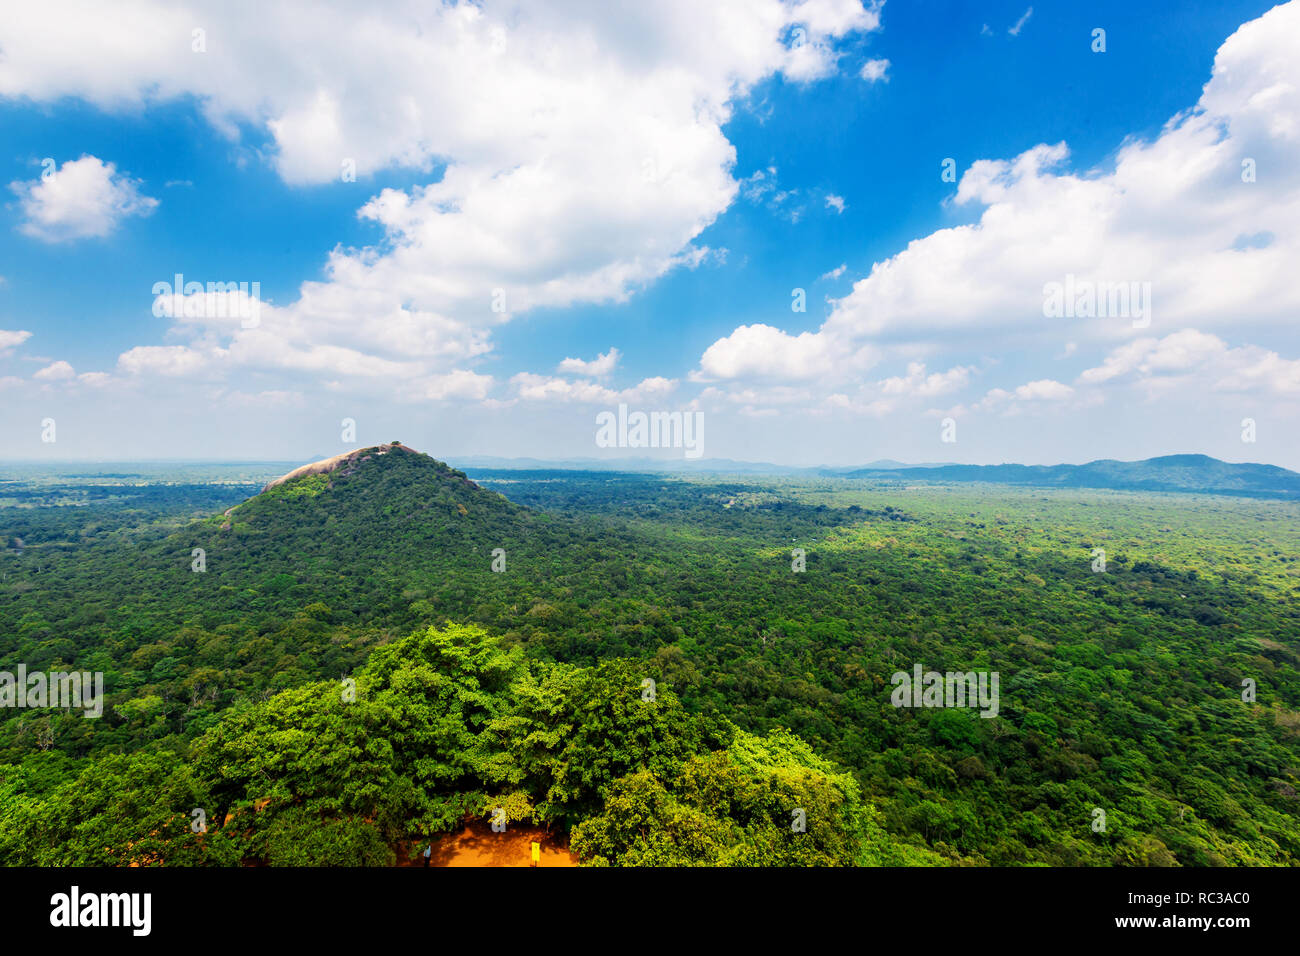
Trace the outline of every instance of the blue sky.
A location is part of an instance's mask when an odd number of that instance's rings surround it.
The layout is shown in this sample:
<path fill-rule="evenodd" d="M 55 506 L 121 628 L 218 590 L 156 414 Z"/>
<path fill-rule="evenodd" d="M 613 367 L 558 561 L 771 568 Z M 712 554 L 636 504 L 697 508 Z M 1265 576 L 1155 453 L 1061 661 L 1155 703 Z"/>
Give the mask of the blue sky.
<path fill-rule="evenodd" d="M 0 12 L 0 408 L 0 454 L 9 459 L 151 458 L 306 459 L 396 437 L 442 458 L 479 454 L 557 458 L 646 453 L 595 447 L 595 414 L 614 407 L 703 413 L 706 456 L 801 464 L 904 460 L 1059 462 L 1193 452 L 1300 467 L 1300 296 L 1290 274 L 1300 248 L 1300 18 L 1293 4 L 1029 4 L 814 0 L 608 10 L 576 4 L 393 5 L 382 15 L 340 3 L 305 29 L 299 5 L 283 2 L 254 26 L 240 5 L 128 3 L 111 14 L 50 5 Z M 1149 290 L 1150 315 L 1045 316 L 1046 285 L 1066 278 Z M 209 296 L 160 303 L 153 287 L 180 272 L 189 281 L 257 283 L 259 301 Z"/>

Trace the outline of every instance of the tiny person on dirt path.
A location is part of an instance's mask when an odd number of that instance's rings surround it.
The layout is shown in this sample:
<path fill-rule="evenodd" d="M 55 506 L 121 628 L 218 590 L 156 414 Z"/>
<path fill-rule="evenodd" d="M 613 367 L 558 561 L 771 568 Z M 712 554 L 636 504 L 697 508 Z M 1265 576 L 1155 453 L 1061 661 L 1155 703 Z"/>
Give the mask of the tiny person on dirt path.
<path fill-rule="evenodd" d="M 424 860 L 423 865 L 426 869 L 430 866 L 431 850 L 431 843 L 424 849 L 423 856 Z"/>

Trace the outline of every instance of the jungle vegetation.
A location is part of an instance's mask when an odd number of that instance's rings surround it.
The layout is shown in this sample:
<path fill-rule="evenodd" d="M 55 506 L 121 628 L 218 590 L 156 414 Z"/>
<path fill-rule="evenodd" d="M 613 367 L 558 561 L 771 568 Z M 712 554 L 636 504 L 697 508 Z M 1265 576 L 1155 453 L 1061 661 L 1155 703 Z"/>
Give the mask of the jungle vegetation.
<path fill-rule="evenodd" d="M 0 496 L 0 669 L 102 671 L 108 697 L 100 720 L 54 710 L 0 709 L 0 860 L 12 864 L 388 864 L 401 841 L 449 829 L 494 810 L 565 833 L 584 863 L 620 865 L 1296 865 L 1300 852 L 1300 503 L 1207 495 L 881 482 L 867 478 L 644 475 L 569 471 L 458 471 L 421 454 L 375 454 L 347 474 L 309 475 L 257 494 L 258 483 L 118 483 L 74 477 L 63 484 L 7 482 Z M 890 675 L 919 665 L 941 672 L 997 671 L 1001 698 L 996 719 L 965 708 L 894 708 Z"/>

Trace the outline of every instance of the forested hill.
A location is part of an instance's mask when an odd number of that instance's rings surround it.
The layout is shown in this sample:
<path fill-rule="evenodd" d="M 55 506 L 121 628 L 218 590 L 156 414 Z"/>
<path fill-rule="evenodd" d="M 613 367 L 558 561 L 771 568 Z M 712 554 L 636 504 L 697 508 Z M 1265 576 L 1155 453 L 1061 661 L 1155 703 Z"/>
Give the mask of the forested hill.
<path fill-rule="evenodd" d="M 582 539 L 572 524 L 509 502 L 441 462 L 398 445 L 379 445 L 295 470 L 244 501 L 197 520 L 160 522 L 143 530 L 72 526 L 60 536 L 33 526 L 26 549 L 2 553 L 7 579 L 0 588 L 0 664 L 46 666 L 73 664 L 106 672 L 110 705 L 141 697 L 157 708 L 150 720 L 185 701 L 187 710 L 215 711 L 232 703 L 327 675 L 336 676 L 362 663 L 372 647 L 435 621 L 514 617 L 533 606 L 512 584 L 524 585 L 516 568 L 532 569 L 527 582 L 536 581 L 538 562 L 560 553 L 582 553 Z M 96 730 L 95 745 L 111 741 L 120 725 L 112 719 Z M 493 573 L 493 551 L 503 548 L 509 573 Z M 68 725 L 79 738 L 91 729 Z"/>
<path fill-rule="evenodd" d="M 383 618 L 391 605 L 405 609 L 402 588 L 390 586 L 397 580 L 407 585 L 433 566 L 490 574 L 494 549 L 513 549 L 541 533 L 544 540 L 553 520 L 483 488 L 443 462 L 395 443 L 365 448 L 299 468 L 269 483 L 259 494 L 219 515 L 195 524 L 171 538 L 171 545 L 188 555 L 193 547 L 204 549 L 208 583 L 222 589 L 255 587 L 261 596 L 288 589 L 302 599 L 329 600 L 341 590 L 366 595 L 374 615 Z"/>
<path fill-rule="evenodd" d="M 1204 455 L 1171 455 L 1132 462 L 1103 459 L 1080 465 L 1033 466 L 1016 464 L 923 466 L 884 469 L 869 467 L 835 474 L 845 477 L 879 478 L 906 481 L 962 482 L 982 482 L 1028 486 L 1209 493 L 1300 500 L 1300 474 L 1277 466 L 1254 463 L 1229 463 Z"/>

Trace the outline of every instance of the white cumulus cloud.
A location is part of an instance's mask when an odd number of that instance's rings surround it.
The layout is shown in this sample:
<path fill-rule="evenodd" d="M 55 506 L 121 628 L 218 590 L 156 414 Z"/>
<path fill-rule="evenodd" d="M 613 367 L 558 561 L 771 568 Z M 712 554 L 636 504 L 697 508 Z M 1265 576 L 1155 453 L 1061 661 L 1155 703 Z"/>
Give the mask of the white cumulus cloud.
<path fill-rule="evenodd" d="M 1100 365 L 1081 372 L 1078 381 L 1082 385 L 1132 384 L 1160 390 L 1175 386 L 1208 387 L 1217 391 L 1257 391 L 1278 396 L 1300 396 L 1300 360 L 1286 360 L 1273 351 L 1254 346 L 1231 347 L 1219 337 L 1192 329 L 1185 329 L 1162 338 L 1144 337 L 1112 350 Z"/>
<path fill-rule="evenodd" d="M 75 377 L 75 371 L 69 362 L 61 360 L 53 363 L 32 374 L 35 380 L 47 382 L 61 381 Z"/>
<path fill-rule="evenodd" d="M 32 332 L 24 330 L 6 330 L 0 329 L 0 355 L 4 355 L 8 353 L 31 337 Z"/>
<path fill-rule="evenodd" d="M 889 60 L 881 58 L 866 61 L 860 71 L 861 78 L 871 83 L 888 80 L 887 72 L 891 64 Z"/>
<path fill-rule="evenodd" d="M 113 232 L 122 219 L 132 216 L 147 216 L 157 207 L 159 200 L 140 194 L 138 182 L 118 172 L 114 164 L 89 155 L 56 166 L 49 166 L 48 173 L 33 180 L 13 182 L 9 188 L 17 195 L 24 220 L 19 228 L 23 233 L 48 242 L 107 236 Z"/>
<path fill-rule="evenodd" d="M 604 378 L 611 374 L 617 365 L 621 354 L 617 348 L 611 347 L 608 352 L 598 355 L 596 359 L 586 361 L 576 358 L 566 358 L 560 362 L 557 370 L 562 373 L 579 375 L 597 378 Z"/>

